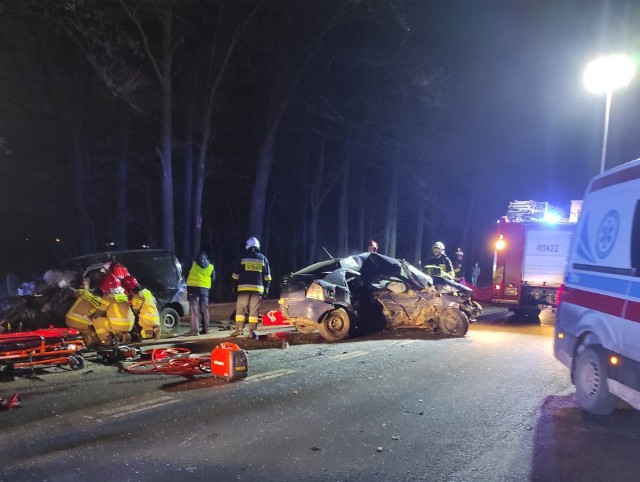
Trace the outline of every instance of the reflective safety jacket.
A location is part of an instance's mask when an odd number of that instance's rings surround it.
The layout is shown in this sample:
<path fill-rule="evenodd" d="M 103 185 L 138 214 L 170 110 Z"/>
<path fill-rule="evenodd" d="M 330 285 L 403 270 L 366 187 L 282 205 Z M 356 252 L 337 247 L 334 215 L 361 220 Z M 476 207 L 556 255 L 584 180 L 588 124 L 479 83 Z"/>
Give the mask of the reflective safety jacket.
<path fill-rule="evenodd" d="M 237 292 L 255 292 L 264 295 L 265 287 L 271 280 L 271 274 L 268 259 L 262 253 L 247 251 L 240 260 L 232 276 L 233 280 L 237 281 Z"/>
<path fill-rule="evenodd" d="M 453 277 L 455 276 L 454 269 L 453 265 L 451 261 L 445 254 L 442 253 L 438 256 L 432 256 L 427 262 L 427 266 L 436 266 L 440 268 L 443 272 Z"/>
<path fill-rule="evenodd" d="M 212 279 L 214 275 L 214 267 L 213 263 L 209 263 L 206 268 L 201 267 L 196 261 L 193 261 L 192 265 L 187 278 L 186 285 L 196 287 L 206 288 L 211 289 Z"/>
<path fill-rule="evenodd" d="M 129 305 L 128 295 L 122 293 L 105 295 L 105 299 L 109 304 L 109 305 L 106 311 L 106 316 L 110 324 L 113 331 L 126 333 L 132 330 L 134 325 L 135 319 L 134 315 Z"/>
<path fill-rule="evenodd" d="M 159 313 L 157 308 L 156 301 L 151 292 L 147 289 L 143 289 L 138 293 L 131 293 L 130 298 L 131 309 L 138 315 L 138 323 L 143 328 L 150 328 L 159 325 L 160 321 Z"/>
<path fill-rule="evenodd" d="M 65 323 L 68 327 L 83 330 L 87 330 L 92 323 L 92 318 L 98 310 L 106 311 L 108 307 L 108 302 L 102 298 L 93 294 L 89 291 L 85 289 L 80 289 L 75 292 L 77 299 L 66 314 Z"/>

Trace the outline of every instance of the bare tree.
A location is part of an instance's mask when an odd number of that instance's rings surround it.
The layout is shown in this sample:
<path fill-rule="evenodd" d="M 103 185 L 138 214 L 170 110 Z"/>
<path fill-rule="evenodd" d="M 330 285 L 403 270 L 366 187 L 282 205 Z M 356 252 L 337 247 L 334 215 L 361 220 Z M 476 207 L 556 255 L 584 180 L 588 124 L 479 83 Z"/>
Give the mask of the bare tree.
<path fill-rule="evenodd" d="M 276 70 L 269 97 L 265 118 L 265 136 L 260 149 L 251 201 L 250 214 L 248 226 L 249 234 L 260 237 L 263 232 L 266 193 L 274 158 L 274 147 L 282 119 L 290 103 L 292 96 L 302 79 L 307 67 L 320 49 L 324 40 L 329 32 L 333 29 L 349 2 L 345 0 L 333 13 L 317 33 L 312 32 L 313 37 L 309 44 L 296 55 L 292 55 L 288 50 L 295 45 L 290 39 L 286 38 L 278 44 L 279 59 L 276 63 Z M 279 26 L 279 31 L 286 34 L 286 29 Z"/>

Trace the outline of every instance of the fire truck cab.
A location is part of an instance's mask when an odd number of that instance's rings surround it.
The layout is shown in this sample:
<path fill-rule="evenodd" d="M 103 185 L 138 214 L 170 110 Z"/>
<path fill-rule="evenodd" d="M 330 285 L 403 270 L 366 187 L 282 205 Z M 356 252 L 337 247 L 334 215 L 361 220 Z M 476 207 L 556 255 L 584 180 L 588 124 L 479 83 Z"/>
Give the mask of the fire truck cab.
<path fill-rule="evenodd" d="M 579 214 L 581 201 L 572 201 L 571 212 L 567 219 L 562 211 L 546 202 L 526 201 L 514 201 L 509 204 L 507 215 L 499 219 L 496 233 L 493 268 L 492 303 L 507 307 L 516 314 L 537 316 L 544 307 L 555 307 L 557 290 L 562 283 L 572 237 Z"/>

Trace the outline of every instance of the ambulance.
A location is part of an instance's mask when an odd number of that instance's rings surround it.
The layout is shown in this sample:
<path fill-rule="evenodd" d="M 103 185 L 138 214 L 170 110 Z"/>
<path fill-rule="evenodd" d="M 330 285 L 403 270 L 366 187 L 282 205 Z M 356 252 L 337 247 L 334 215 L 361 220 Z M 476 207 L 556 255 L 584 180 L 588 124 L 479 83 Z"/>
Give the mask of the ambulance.
<path fill-rule="evenodd" d="M 555 329 L 554 349 L 555 357 L 570 369 L 572 381 L 575 385 L 577 402 L 585 410 L 595 414 L 608 415 L 616 409 L 621 400 L 640 410 L 640 158 L 610 170 L 592 179 L 586 191 L 581 213 L 571 245 L 563 284 L 560 290 Z"/>

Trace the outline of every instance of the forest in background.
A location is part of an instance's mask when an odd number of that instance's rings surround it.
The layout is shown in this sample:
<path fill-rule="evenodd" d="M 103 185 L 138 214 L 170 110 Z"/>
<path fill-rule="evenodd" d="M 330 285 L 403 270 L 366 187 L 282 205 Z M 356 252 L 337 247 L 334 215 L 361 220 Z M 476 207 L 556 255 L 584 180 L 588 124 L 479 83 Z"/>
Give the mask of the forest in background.
<path fill-rule="evenodd" d="M 172 249 L 185 266 L 201 247 L 210 253 L 223 280 L 229 275 L 247 237 L 257 235 L 278 276 L 324 258 L 362 251 L 370 238 L 378 241 L 382 253 L 418 264 L 429 256 L 434 240 L 444 241 L 450 254 L 461 245 L 471 261 L 480 258 L 487 274 L 490 253 L 488 234 L 514 194 L 504 160 L 478 154 L 478 142 L 457 129 L 460 115 L 482 117 L 472 104 L 482 103 L 482 91 L 475 99 L 455 97 L 452 85 L 477 80 L 461 78 L 459 65 L 474 58 L 443 49 L 443 38 L 474 43 L 473 34 L 449 30 L 451 18 L 462 18 L 470 12 L 468 3 L 355 0 L 292 1 L 288 0 L 3 0 L 0 4 L 0 163 L 2 170 L 0 241 L 5 258 L 1 272 L 41 268 L 65 258 L 101 250 L 110 242 L 122 249 L 144 246 Z M 505 189 L 495 190 L 498 177 Z"/>

